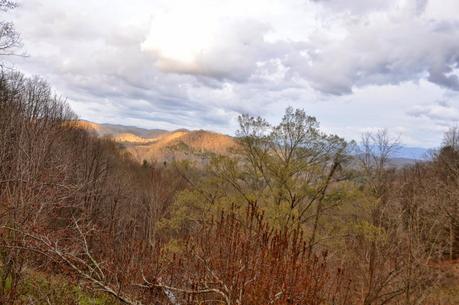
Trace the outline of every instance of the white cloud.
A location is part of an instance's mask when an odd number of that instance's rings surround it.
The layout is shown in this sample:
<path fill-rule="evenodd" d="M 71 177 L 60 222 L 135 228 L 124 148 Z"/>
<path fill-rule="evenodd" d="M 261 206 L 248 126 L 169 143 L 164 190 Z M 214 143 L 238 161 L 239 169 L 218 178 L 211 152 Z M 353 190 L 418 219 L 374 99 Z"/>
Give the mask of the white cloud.
<path fill-rule="evenodd" d="M 459 56 L 459 2 L 455 0 L 309 0 L 156 0 L 133 0 L 128 2 L 120 0 L 62 0 L 58 1 L 24 0 L 13 18 L 23 37 L 27 58 L 13 58 L 17 67 L 31 74 L 39 74 L 48 79 L 59 92 L 68 97 L 75 110 L 86 119 L 164 128 L 206 128 L 232 133 L 235 129 L 235 117 L 241 112 L 264 115 L 273 120 L 279 119 L 284 108 L 289 105 L 305 108 L 307 112 L 318 117 L 325 129 L 355 139 L 362 130 L 387 127 L 403 134 L 403 138 L 412 145 L 433 146 L 441 137 L 441 131 L 456 118 L 457 109 Z M 444 101 L 448 107 L 437 104 L 438 99 Z"/>
<path fill-rule="evenodd" d="M 334 94 L 350 94 L 352 88 L 372 84 L 391 84 L 428 77 L 430 81 L 454 90 L 459 90 L 459 82 L 456 76 L 448 75 L 459 63 L 459 25 L 436 6 L 424 0 L 376 1 L 323 1 L 304 2 L 302 6 L 295 1 L 271 2 L 282 8 L 279 14 L 283 19 L 271 13 L 261 15 L 255 10 L 241 11 L 229 9 L 227 1 L 219 2 L 219 6 L 210 6 L 208 0 L 196 5 L 182 7 L 173 1 L 167 12 L 155 17 L 149 34 L 142 48 L 152 53 L 157 65 L 162 71 L 189 74 L 240 81 L 245 81 L 267 62 L 275 60 L 283 67 L 290 70 L 290 82 L 295 78 L 307 79 L 318 91 Z M 308 24 L 295 18 L 299 12 L 316 22 Z M 285 22 L 306 27 L 284 27 Z M 231 1 L 238 7 L 241 1 Z M 255 6 L 261 3 L 254 2 Z"/>
<path fill-rule="evenodd" d="M 412 108 L 407 114 L 417 117 L 425 117 L 445 125 L 447 126 L 451 123 L 455 123 L 459 122 L 459 109 L 450 104 L 446 102 L 437 102 L 437 103 L 426 105 L 417 105 Z"/>
<path fill-rule="evenodd" d="M 358 87 L 374 84 L 395 84 L 405 81 L 422 79 L 427 77 L 429 81 L 454 90 L 459 90 L 459 83 L 456 77 L 448 75 L 452 68 L 457 67 L 459 60 L 459 23 L 444 19 L 431 19 L 428 11 L 424 11 L 427 3 L 411 0 L 399 1 L 388 10 L 370 12 L 362 16 L 342 15 L 340 23 L 346 33 L 342 39 L 333 39 L 320 43 L 312 43 L 316 48 L 309 52 L 311 59 L 308 65 L 297 65 L 298 69 L 297 73 L 302 74 L 311 81 L 318 90 L 334 94 L 349 94 L 353 87 Z"/>
<path fill-rule="evenodd" d="M 263 39 L 264 35 L 268 30 L 267 26 L 252 20 L 227 20 L 220 22 L 201 23 L 197 20 L 193 21 L 189 20 L 177 27 L 172 26 L 178 22 L 172 18 L 166 18 L 169 20 L 164 25 L 169 28 L 166 32 L 163 28 L 154 23 L 148 37 L 142 45 L 142 50 L 150 52 L 155 56 L 157 67 L 164 72 L 172 72 L 198 75 L 220 79 L 229 79 L 237 81 L 247 80 L 257 69 L 257 62 L 262 61 L 264 55 L 272 46 Z"/>

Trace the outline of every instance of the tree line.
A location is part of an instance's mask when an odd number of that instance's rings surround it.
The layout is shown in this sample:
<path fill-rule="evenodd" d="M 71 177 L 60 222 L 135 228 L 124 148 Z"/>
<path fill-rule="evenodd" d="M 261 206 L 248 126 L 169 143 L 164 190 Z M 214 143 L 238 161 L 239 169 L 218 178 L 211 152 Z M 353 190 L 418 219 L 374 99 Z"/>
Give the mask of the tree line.
<path fill-rule="evenodd" d="M 197 164 L 187 161 L 165 164 L 152 161 L 139 164 L 109 138 L 99 138 L 78 126 L 76 117 L 64 100 L 54 95 L 47 83 L 38 78 L 28 78 L 17 72 L 3 72 L 0 81 L 0 261 L 1 266 L 0 297 L 3 304 L 23 304 L 20 287 L 26 272 L 33 270 L 64 276 L 70 281 L 89 289 L 96 289 L 112 296 L 114 302 L 127 304 L 448 304 L 448 298 L 438 295 L 450 280 L 445 264 L 459 258 L 458 199 L 459 157 L 456 128 L 447 133 L 443 147 L 428 161 L 404 168 L 390 167 L 390 155 L 397 147 L 386 132 L 363 135 L 362 144 L 348 143 L 338 136 L 323 134 L 316 119 L 306 115 L 304 111 L 288 108 L 281 122 L 274 126 L 260 118 L 241 115 L 236 148 L 227 155 L 199 154 L 204 161 Z"/>
<path fill-rule="evenodd" d="M 431 154 L 429 160 L 401 168 L 391 166 L 391 157 L 399 144 L 384 131 L 363 135 L 360 143 L 348 142 L 338 136 L 323 133 L 317 120 L 300 109 L 287 108 L 280 124 L 274 125 L 259 117 L 240 115 L 235 148 L 225 155 L 198 152 L 188 160 L 164 164 L 147 159 L 142 165 L 110 138 L 101 138 L 79 126 L 77 117 L 62 98 L 56 96 L 45 81 L 37 77 L 31 78 L 11 69 L 3 68 L 0 74 L 0 304 L 63 304 L 62 297 L 46 290 L 41 296 L 30 295 L 25 288 L 27 275 L 36 272 L 61 278 L 75 286 L 107 295 L 112 304 L 141 305 L 145 304 L 310 305 L 457 304 L 459 298 L 457 290 L 459 280 L 452 267 L 459 257 L 459 129 L 453 128 L 446 133 L 442 147 Z M 0 26 L 0 50 L 9 55 L 21 42 L 11 22 L 2 22 Z M 0 10 L 4 12 L 15 7 L 14 1 L 0 1 Z M 80 304 L 78 300 L 66 299 L 66 303 Z"/>

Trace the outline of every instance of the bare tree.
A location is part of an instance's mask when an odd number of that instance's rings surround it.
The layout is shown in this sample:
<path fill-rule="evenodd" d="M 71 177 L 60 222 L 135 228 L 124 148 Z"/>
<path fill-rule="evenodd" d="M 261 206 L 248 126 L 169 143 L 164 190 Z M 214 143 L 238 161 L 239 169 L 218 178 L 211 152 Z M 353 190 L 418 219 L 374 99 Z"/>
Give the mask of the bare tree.
<path fill-rule="evenodd" d="M 364 134 L 358 156 L 363 180 L 360 186 L 364 196 L 360 203 L 356 203 L 355 209 L 349 220 L 349 230 L 346 238 L 348 253 L 345 260 L 353 266 L 353 284 L 356 290 L 360 292 L 360 296 L 355 295 L 364 304 L 421 304 L 430 293 L 430 289 L 438 283 L 439 277 L 431 265 L 431 261 L 439 257 L 438 226 L 436 222 L 425 222 L 429 217 L 424 214 L 426 207 L 417 192 L 413 192 L 416 183 L 410 169 L 405 169 L 403 177 L 398 170 L 390 166 L 389 162 L 392 154 L 398 146 L 398 141 L 391 139 L 386 131 L 380 131 L 375 134 Z M 426 242 L 426 236 L 430 237 L 430 242 Z"/>
<path fill-rule="evenodd" d="M 455 150 L 459 150 L 459 127 L 451 127 L 444 135 L 443 141 L 442 144 L 443 147 L 450 147 L 454 149 Z"/>
<path fill-rule="evenodd" d="M 11 55 L 16 54 L 16 49 L 21 46 L 20 34 L 16 30 L 12 21 L 0 21 L 0 55 Z M 4 13 L 11 10 L 17 7 L 16 1 L 0 0 L 0 10 Z"/>

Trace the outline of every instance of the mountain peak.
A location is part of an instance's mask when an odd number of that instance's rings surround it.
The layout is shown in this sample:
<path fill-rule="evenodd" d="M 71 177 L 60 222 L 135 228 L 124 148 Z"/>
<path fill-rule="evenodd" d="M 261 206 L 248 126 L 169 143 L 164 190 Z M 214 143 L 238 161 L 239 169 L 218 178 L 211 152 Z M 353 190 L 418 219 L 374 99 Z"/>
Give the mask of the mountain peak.
<path fill-rule="evenodd" d="M 115 142 L 119 143 L 139 161 L 147 160 L 148 161 L 160 161 L 190 158 L 187 154 L 177 149 L 178 146 L 185 147 L 191 150 L 202 152 L 225 153 L 231 148 L 237 145 L 235 139 L 229 136 L 211 131 L 201 130 L 178 129 L 173 131 L 169 131 L 158 129 L 145 129 L 132 126 L 128 126 L 109 124 L 99 124 L 87 121 L 79 121 L 78 125 L 83 128 L 94 131 L 98 136 L 105 137 L 111 137 Z"/>

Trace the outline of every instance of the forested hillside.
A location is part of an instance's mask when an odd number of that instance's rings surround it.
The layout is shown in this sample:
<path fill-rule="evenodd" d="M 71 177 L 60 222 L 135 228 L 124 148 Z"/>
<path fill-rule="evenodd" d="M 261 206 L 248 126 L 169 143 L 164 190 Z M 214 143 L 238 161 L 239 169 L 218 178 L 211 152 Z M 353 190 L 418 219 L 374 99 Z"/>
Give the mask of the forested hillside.
<path fill-rule="evenodd" d="M 31 277 L 57 277 L 90 294 L 107 295 L 106 302 L 130 304 L 350 304 L 457 304 L 457 275 L 454 264 L 459 257 L 458 197 L 459 161 L 457 130 L 453 129 L 445 137 L 444 147 L 430 161 L 399 169 L 388 167 L 386 163 L 395 147 L 385 132 L 364 135 L 357 166 L 349 166 L 353 145 L 336 136 L 321 132 L 317 121 L 300 110 L 287 109 L 281 124 L 273 126 L 261 118 L 241 116 L 236 146 L 230 154 L 199 154 L 208 161 L 197 167 L 193 161 L 142 164 L 112 141 L 96 137 L 80 127 L 76 118 L 63 100 L 55 97 L 47 84 L 39 79 L 29 79 L 16 72 L 3 72 L 0 81 L 0 176 L 1 266 L 0 297 L 3 304 L 63 304 L 81 304 L 81 297 L 72 297 L 71 289 L 64 293 L 40 285 L 38 293 L 29 287 Z"/>
<path fill-rule="evenodd" d="M 301 109 L 287 108 L 280 122 L 273 125 L 263 118 L 240 114 L 235 138 L 206 131 L 178 130 L 171 132 L 113 125 L 100 125 L 80 120 L 64 99 L 55 94 L 50 85 L 39 77 L 29 77 L 3 64 L 0 71 L 0 304 L 17 305 L 90 305 L 202 305 L 206 304 L 225 305 L 454 305 L 459 303 L 459 128 L 451 128 L 444 136 L 442 147 L 433 152 L 430 159 L 404 166 L 393 166 L 393 157 L 397 157 L 398 143 L 384 130 L 363 134 L 358 144 L 322 131 L 318 121 Z M 11 22 L 1 21 L 0 26 L 0 54 L 9 57 L 20 45 L 20 39 Z M 0 0 L 0 11 L 5 12 L 16 7 L 14 2 Z"/>
<path fill-rule="evenodd" d="M 109 138 L 117 143 L 134 157 L 137 161 L 155 162 L 176 161 L 190 159 L 196 159 L 197 155 L 191 152 L 208 153 L 231 154 L 234 148 L 238 145 L 238 141 L 232 137 L 224 134 L 203 130 L 191 130 L 181 129 L 170 131 L 155 129 L 146 129 L 129 126 L 106 124 L 99 124 L 87 121 L 79 120 L 76 125 L 90 132 L 90 134 L 103 138 Z M 389 166 L 402 167 L 406 165 L 412 165 L 417 162 L 421 162 L 430 158 L 428 150 L 420 148 L 406 147 L 399 145 L 390 157 Z M 359 150 L 355 150 L 355 154 L 360 154 Z"/>

